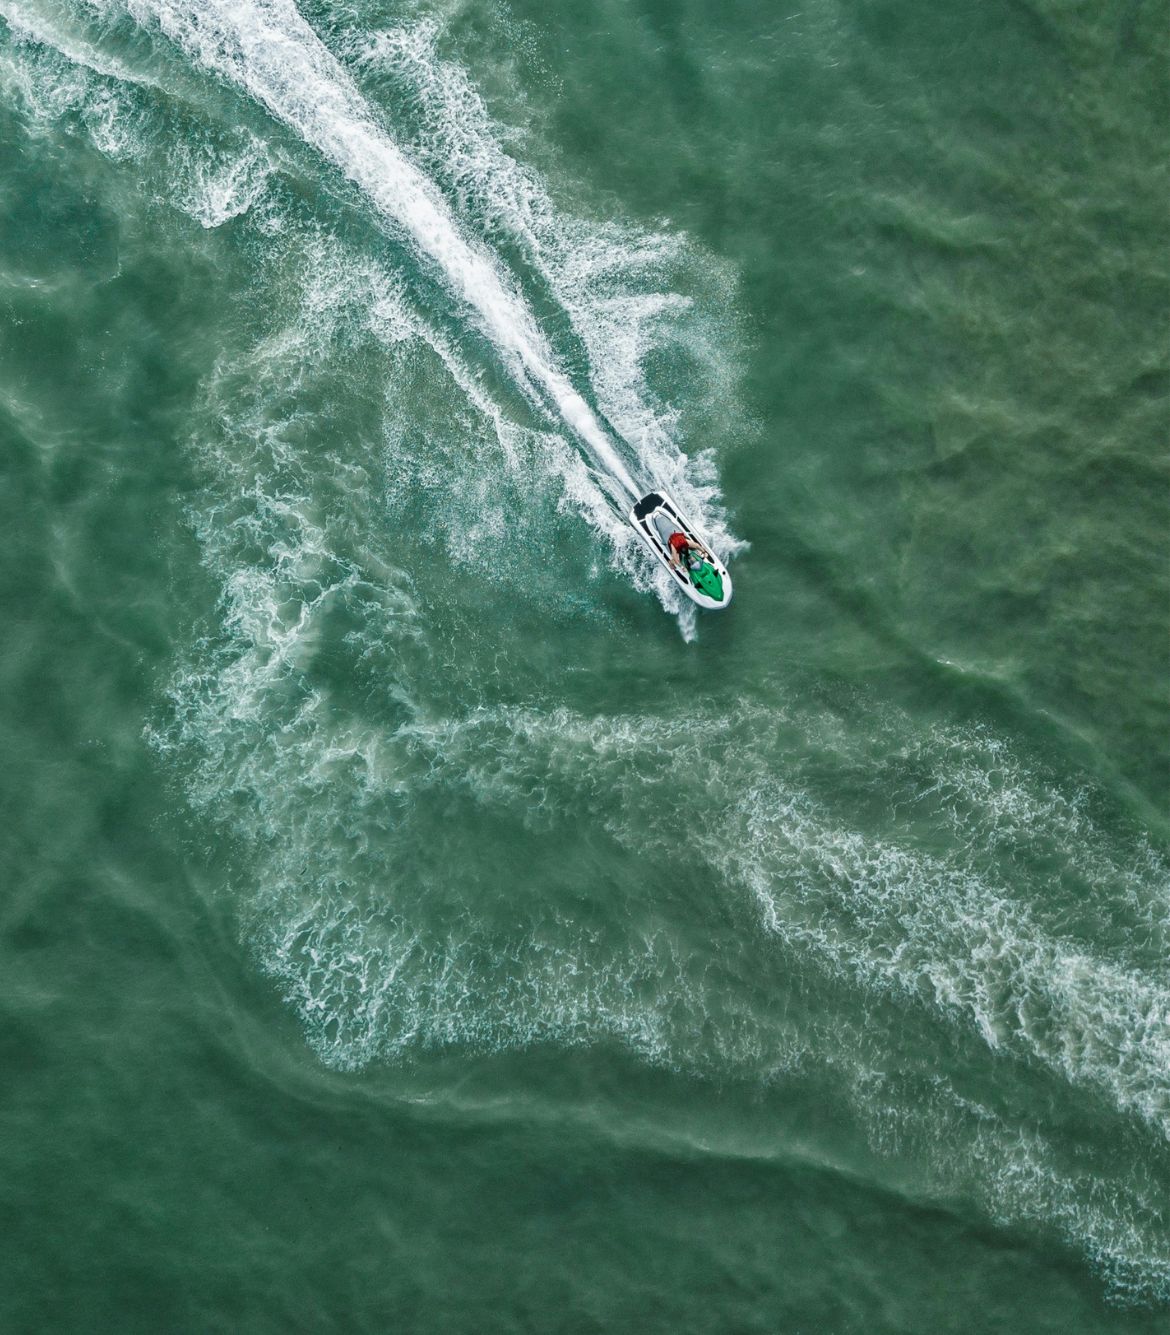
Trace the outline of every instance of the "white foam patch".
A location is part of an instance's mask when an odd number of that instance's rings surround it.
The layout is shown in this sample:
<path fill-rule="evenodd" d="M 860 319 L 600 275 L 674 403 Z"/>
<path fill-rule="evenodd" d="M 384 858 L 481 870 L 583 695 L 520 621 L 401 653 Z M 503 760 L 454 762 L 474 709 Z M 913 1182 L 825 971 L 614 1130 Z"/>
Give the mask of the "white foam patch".
<path fill-rule="evenodd" d="M 53 27 L 28 6 L 2 0 L 0 14 L 8 24 L 10 43 L 0 54 L 0 76 L 6 95 L 23 108 L 31 126 L 43 130 L 65 117 L 74 117 L 84 126 L 98 150 L 115 161 L 130 156 L 137 142 L 134 107 L 126 92 L 136 87 L 151 87 L 152 81 L 107 58 L 75 34 Z"/>
<path fill-rule="evenodd" d="M 36 8 L 20 0 L 0 0 L 0 16 L 8 26 L 10 37 L 17 47 L 33 47 L 57 53 L 64 58 L 64 68 L 96 75 L 115 84 L 145 88 L 159 88 L 158 82 L 150 75 L 103 51 L 67 20 L 67 15 L 59 11 L 49 18 Z M 27 91 L 35 96 L 45 96 L 51 101 L 58 87 L 52 79 L 28 83 Z M 64 105 L 72 104 L 75 86 L 66 81 Z"/>
<path fill-rule="evenodd" d="M 623 755 L 643 785 L 650 765 L 665 792 L 676 769 L 707 778 L 692 807 L 713 813 L 707 821 L 691 821 L 691 843 L 723 881 L 744 884 L 755 894 L 768 930 L 867 987 L 931 1002 L 970 1021 L 989 1047 L 1022 1050 L 1070 1082 L 1097 1087 L 1120 1111 L 1137 1114 L 1170 1139 L 1170 987 L 1158 962 L 1170 935 L 1170 871 L 1148 844 L 1139 843 L 1124 861 L 1107 851 L 1077 799 L 1046 788 L 1016 760 L 1005 743 L 976 730 L 931 737 L 928 772 L 905 792 L 906 816 L 923 807 L 931 823 L 946 822 L 945 854 L 893 843 L 843 822 L 818 798 L 779 777 L 766 749 L 728 743 L 754 731 L 734 715 L 668 725 L 630 720 L 579 720 L 558 714 L 510 719 L 508 727 L 525 738 L 554 732 L 556 749 L 575 742 L 596 758 L 602 736 L 605 751 Z M 998 841 L 1016 858 L 1027 844 L 1042 845 L 1052 874 L 1088 875 L 1093 894 L 1107 898 L 1108 910 L 1077 939 L 1045 929 L 1009 884 L 988 879 L 986 851 Z M 1143 960 L 1105 957 L 1093 943 L 1118 936 L 1107 923 L 1123 900 L 1134 923 L 1126 935 L 1159 943 Z M 619 775 L 608 791 L 620 808 L 626 785 Z M 669 823 L 658 831 L 664 848 L 679 836 Z M 629 837 L 643 848 L 649 835 L 644 823 Z M 940 791 L 951 794 L 936 815 L 932 806 Z M 449 737 L 437 749 L 459 754 Z M 776 727 L 775 718 L 759 718 L 758 727 Z M 568 766 L 556 778 L 570 785 Z"/>
<path fill-rule="evenodd" d="M 3 0 L 0 10 L 9 23 L 14 45 L 0 54 L 0 77 L 34 124 L 44 129 L 65 119 L 72 119 L 99 153 L 114 161 L 131 161 L 143 168 L 157 200 L 180 208 L 207 228 L 215 227 L 248 211 L 260 198 L 275 166 L 265 145 L 246 131 L 207 125 L 188 115 L 188 135 L 172 142 L 160 135 L 156 111 L 143 104 L 143 96 L 167 95 L 158 78 L 112 57 L 63 22 L 51 24 L 27 6 Z"/>
<path fill-rule="evenodd" d="M 941 1007 L 967 1016 L 990 1047 L 1020 1047 L 1071 1081 L 1099 1086 L 1119 1109 L 1133 1112 L 1170 1134 L 1170 991 L 1162 978 L 1136 967 L 1115 965 L 1077 945 L 1049 937 L 1005 887 L 989 883 L 960 860 L 930 857 L 836 824 L 802 794 L 771 780 L 751 786 L 737 815 L 746 840 L 720 860 L 725 870 L 753 887 L 769 929 L 798 949 L 811 950 L 865 985 L 928 998 Z"/>
<path fill-rule="evenodd" d="M 189 151 L 189 165 L 184 173 L 186 187 L 177 198 L 178 205 L 206 228 L 214 228 L 249 211 L 263 196 L 274 166 L 267 150 L 254 136 L 246 135 L 243 147 L 227 153 L 220 151 Z"/>
<path fill-rule="evenodd" d="M 1038 1126 L 1006 1120 L 1000 1111 L 963 1097 L 941 1073 L 904 1090 L 880 1074 L 857 1079 L 851 1092 L 879 1152 L 928 1163 L 934 1189 L 974 1200 L 996 1223 L 1009 1227 L 1031 1224 L 1056 1231 L 1067 1244 L 1087 1254 L 1108 1285 L 1112 1299 L 1119 1304 L 1161 1302 L 1170 1296 L 1170 1278 L 1162 1204 L 1164 1193 L 1140 1164 L 1108 1165 L 1095 1156 L 1069 1155 Z"/>

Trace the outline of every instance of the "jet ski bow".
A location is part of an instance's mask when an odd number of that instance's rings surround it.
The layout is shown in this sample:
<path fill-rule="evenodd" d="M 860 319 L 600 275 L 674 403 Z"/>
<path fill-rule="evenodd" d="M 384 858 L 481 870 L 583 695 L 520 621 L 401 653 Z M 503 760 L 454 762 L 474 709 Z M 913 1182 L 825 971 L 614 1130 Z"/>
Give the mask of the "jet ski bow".
<path fill-rule="evenodd" d="M 684 518 L 671 498 L 663 492 L 651 491 L 636 503 L 629 514 L 629 520 L 642 539 L 667 570 L 680 591 L 701 607 L 714 610 L 726 607 L 732 596 L 731 578 L 725 566 L 688 520 Z"/>

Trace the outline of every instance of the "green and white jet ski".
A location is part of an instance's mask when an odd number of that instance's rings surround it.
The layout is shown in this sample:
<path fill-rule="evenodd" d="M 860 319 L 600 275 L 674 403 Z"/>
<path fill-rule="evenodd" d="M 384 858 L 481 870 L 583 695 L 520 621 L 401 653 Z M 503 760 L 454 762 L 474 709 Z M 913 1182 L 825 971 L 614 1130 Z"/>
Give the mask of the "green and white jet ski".
<path fill-rule="evenodd" d="M 725 566 L 681 514 L 672 499 L 664 493 L 651 491 L 635 504 L 629 515 L 630 522 L 646 544 L 668 570 L 672 580 L 686 596 L 702 607 L 715 610 L 726 607 L 732 596 L 731 578 Z M 686 560 L 672 562 L 669 542 L 672 535 L 681 532 L 692 545 Z"/>

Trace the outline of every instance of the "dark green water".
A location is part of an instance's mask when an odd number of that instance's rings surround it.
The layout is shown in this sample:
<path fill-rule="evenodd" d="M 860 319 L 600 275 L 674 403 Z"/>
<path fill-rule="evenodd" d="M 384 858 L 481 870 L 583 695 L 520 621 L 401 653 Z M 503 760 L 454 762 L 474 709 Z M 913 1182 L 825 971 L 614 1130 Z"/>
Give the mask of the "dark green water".
<path fill-rule="evenodd" d="M 0 0 L 0 443 L 4 634 L 0 640 L 0 1332 L 400 1331 L 1159 1332 L 1170 1319 L 1170 974 L 1167 405 L 1170 394 L 1166 22 L 1153 5 L 830 3 L 432 4 Z M 737 597 L 727 613 L 697 618 L 675 606 L 612 504 L 619 470 L 669 488 L 730 556 Z"/>

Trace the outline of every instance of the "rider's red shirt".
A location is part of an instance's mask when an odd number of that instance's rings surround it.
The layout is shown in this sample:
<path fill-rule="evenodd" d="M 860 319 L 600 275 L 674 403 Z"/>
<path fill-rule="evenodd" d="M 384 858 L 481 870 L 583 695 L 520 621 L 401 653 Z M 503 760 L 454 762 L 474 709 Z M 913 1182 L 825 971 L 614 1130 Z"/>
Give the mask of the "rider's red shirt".
<path fill-rule="evenodd" d="M 690 545 L 689 541 L 685 535 L 681 532 L 675 532 L 668 538 L 668 544 L 672 549 L 680 554 L 685 554 Z"/>

